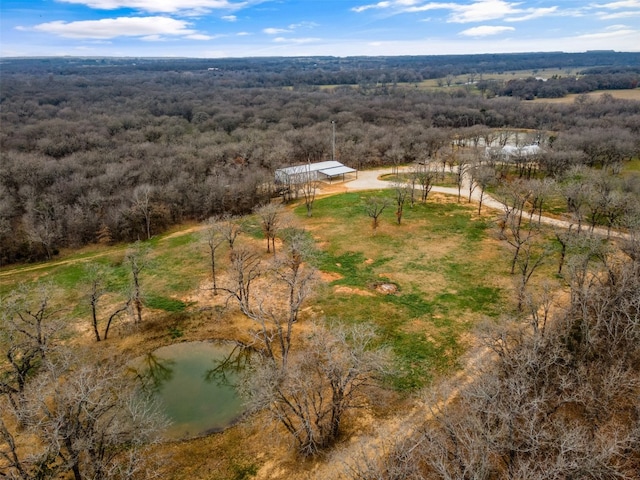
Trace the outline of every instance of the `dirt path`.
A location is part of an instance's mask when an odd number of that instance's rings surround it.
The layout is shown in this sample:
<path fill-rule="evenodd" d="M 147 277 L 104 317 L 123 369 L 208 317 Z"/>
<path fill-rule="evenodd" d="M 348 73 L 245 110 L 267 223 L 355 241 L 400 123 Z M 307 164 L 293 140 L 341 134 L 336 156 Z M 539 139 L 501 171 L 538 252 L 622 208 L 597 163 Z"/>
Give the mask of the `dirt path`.
<path fill-rule="evenodd" d="M 79 263 L 84 263 L 94 259 L 122 252 L 128 250 L 129 245 L 122 246 L 110 247 L 105 251 L 98 252 L 84 256 L 80 258 L 70 258 L 47 262 L 38 263 L 33 265 L 22 265 L 0 270 L 0 278 L 22 273 L 36 271 L 57 266 Z M 194 225 L 196 226 L 187 227 L 170 234 L 162 238 L 160 242 L 201 230 L 204 227 L 201 225 Z"/>
<path fill-rule="evenodd" d="M 410 411 L 398 413 L 382 421 L 378 421 L 370 433 L 334 450 L 327 459 L 319 463 L 307 480 L 322 480 L 330 478 L 336 480 L 350 480 L 354 478 L 353 472 L 356 472 L 366 459 L 370 462 L 381 458 L 388 453 L 393 444 L 408 438 L 415 433 L 415 429 L 434 418 L 434 412 L 440 411 L 455 399 L 463 388 L 475 378 L 475 372 L 480 365 L 489 360 L 491 353 L 487 348 L 477 350 L 463 362 L 465 366 L 455 375 L 447 381 L 448 389 L 445 396 L 435 401 L 425 400 L 417 400 Z M 256 477 L 266 480 L 270 477 Z"/>
<path fill-rule="evenodd" d="M 0 277 L 8 277 L 12 275 L 28 272 L 64 265 L 78 263 L 83 263 L 93 259 L 102 257 L 125 250 L 129 247 L 118 247 L 116 248 L 111 248 L 107 251 L 103 252 L 99 252 L 80 258 L 71 258 L 36 264 L 35 265 L 14 267 L 4 269 L 0 271 Z"/>

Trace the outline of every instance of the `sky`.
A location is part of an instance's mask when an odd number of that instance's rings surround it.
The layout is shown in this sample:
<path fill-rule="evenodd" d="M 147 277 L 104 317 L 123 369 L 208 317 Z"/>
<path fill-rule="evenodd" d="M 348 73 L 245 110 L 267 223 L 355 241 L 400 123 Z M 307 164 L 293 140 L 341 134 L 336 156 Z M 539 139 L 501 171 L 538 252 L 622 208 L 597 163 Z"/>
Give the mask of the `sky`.
<path fill-rule="evenodd" d="M 640 51 L 640 0 L 453 0 L 449 1 L 411 0 L 0 0 L 0 57 L 75 56 L 156 57 L 198 57 L 202 58 L 284 56 L 428 55 L 559 51 L 578 52 L 593 50 Z"/>

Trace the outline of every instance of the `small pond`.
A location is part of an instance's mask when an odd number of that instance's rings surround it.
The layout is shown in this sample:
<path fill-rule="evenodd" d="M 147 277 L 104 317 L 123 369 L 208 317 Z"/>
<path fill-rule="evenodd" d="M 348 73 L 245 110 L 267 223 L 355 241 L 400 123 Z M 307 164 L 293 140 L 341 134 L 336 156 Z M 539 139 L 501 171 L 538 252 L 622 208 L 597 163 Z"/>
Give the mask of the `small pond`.
<path fill-rule="evenodd" d="M 238 369 L 242 367 L 242 358 L 234 354 L 234 344 L 219 342 L 186 342 L 159 348 L 150 354 L 135 361 L 134 367 L 154 389 L 166 414 L 172 423 L 165 433 L 168 439 L 183 439 L 221 430 L 231 425 L 240 417 L 244 410 L 242 401 L 234 385 L 238 379 Z M 223 363 L 231 358 L 235 361 Z"/>

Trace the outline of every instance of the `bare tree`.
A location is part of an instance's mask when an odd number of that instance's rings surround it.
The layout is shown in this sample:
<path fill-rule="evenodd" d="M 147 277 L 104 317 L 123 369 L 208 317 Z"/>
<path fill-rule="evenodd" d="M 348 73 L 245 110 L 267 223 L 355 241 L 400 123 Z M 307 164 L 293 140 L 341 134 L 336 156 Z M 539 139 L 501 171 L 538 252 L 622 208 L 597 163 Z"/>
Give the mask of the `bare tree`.
<path fill-rule="evenodd" d="M 552 308 L 556 298 L 554 291 L 557 287 L 550 282 L 545 281 L 541 283 L 540 293 L 527 295 L 525 299 L 529 314 L 529 323 L 532 328 L 532 333 L 535 338 L 544 337 L 549 321 L 551 320 Z"/>
<path fill-rule="evenodd" d="M 62 228 L 53 206 L 44 201 L 37 202 L 33 201 L 27 204 L 27 212 L 23 217 L 23 224 L 30 242 L 41 245 L 44 250 L 47 260 L 51 259 L 62 236 Z"/>
<path fill-rule="evenodd" d="M 538 222 L 540 224 L 545 203 L 553 193 L 557 192 L 557 186 L 554 180 L 547 178 L 543 179 L 534 179 L 528 180 L 527 184 L 529 187 L 531 192 L 530 207 L 530 219 L 534 216 L 537 210 L 538 216 Z"/>
<path fill-rule="evenodd" d="M 475 183 L 480 190 L 478 198 L 478 214 L 480 214 L 487 188 L 494 185 L 497 181 L 495 169 L 489 165 L 481 164 L 479 165 L 475 165 L 470 174 L 472 178 L 470 181 Z"/>
<path fill-rule="evenodd" d="M 224 214 L 218 221 L 218 226 L 220 230 L 222 235 L 227 243 L 231 253 L 233 251 L 235 242 L 237 238 L 243 231 L 241 222 L 240 218 L 228 214 Z"/>
<path fill-rule="evenodd" d="M 142 323 L 142 310 L 144 301 L 140 275 L 143 270 L 148 266 L 148 249 L 140 244 L 140 242 L 136 242 L 133 246 L 128 249 L 125 256 L 125 261 L 131 275 L 130 300 L 133 305 L 135 322 Z"/>
<path fill-rule="evenodd" d="M 215 296 L 218 292 L 216 281 L 216 251 L 226 240 L 224 234 L 225 228 L 221 223 L 220 219 L 212 216 L 208 221 L 202 235 L 203 238 L 206 243 L 209 250 L 209 260 L 212 277 L 212 291 Z"/>
<path fill-rule="evenodd" d="M 105 269 L 101 268 L 98 264 L 91 263 L 85 268 L 86 274 L 86 280 L 89 286 L 88 299 L 91 307 L 92 325 L 95 337 L 97 342 L 102 341 L 98 327 L 98 306 L 100 299 L 107 291 L 107 284 L 105 276 Z"/>
<path fill-rule="evenodd" d="M 372 196 L 374 197 L 368 197 L 365 202 L 365 211 L 372 220 L 372 227 L 375 233 L 379 224 L 379 219 L 386 207 L 388 207 L 390 203 L 388 198 L 384 197 Z"/>
<path fill-rule="evenodd" d="M 413 174 L 418 184 L 422 187 L 421 199 L 422 203 L 426 202 L 428 195 L 432 189 L 439 175 L 438 170 L 434 162 L 429 159 L 425 159 L 425 161 L 421 163 L 416 163 L 414 166 Z"/>
<path fill-rule="evenodd" d="M 586 205 L 589 198 L 587 173 L 584 167 L 572 167 L 566 174 L 560 190 L 566 201 L 567 209 L 577 224 L 577 231 L 580 233 L 585 213 Z"/>
<path fill-rule="evenodd" d="M 269 412 L 269 422 L 282 426 L 291 436 L 297 451 L 304 456 L 315 455 L 333 443 L 339 435 L 342 422 L 347 412 L 362 405 L 364 390 L 386 367 L 387 356 L 386 351 L 372 348 L 373 332 L 361 325 L 355 325 L 349 329 L 337 326 L 330 329 L 316 327 L 310 335 L 304 351 L 291 357 L 288 368 L 282 369 L 275 367 L 272 362 L 263 362 L 255 365 L 244 386 L 244 392 L 252 408 Z"/>
<path fill-rule="evenodd" d="M 531 196 L 531 193 L 526 184 L 525 182 L 511 182 L 503 187 L 501 197 L 505 212 L 503 223 L 500 232 L 500 238 L 507 241 L 514 251 L 511 263 L 511 274 L 514 275 L 517 260 L 523 245 L 528 244 L 537 233 L 539 228 L 530 221 L 524 218 L 525 209 Z"/>
<path fill-rule="evenodd" d="M 405 160 L 405 150 L 401 147 L 395 145 L 385 152 L 385 156 L 392 165 L 392 175 L 398 175 L 400 166 Z"/>
<path fill-rule="evenodd" d="M 302 173 L 302 181 L 300 186 L 304 199 L 307 213 L 307 217 L 312 217 L 312 211 L 317 191 L 319 185 L 319 181 L 317 176 L 317 172 L 313 172 L 308 169 Z"/>
<path fill-rule="evenodd" d="M 0 437 L 8 443 L 9 449 L 2 449 L 2 457 L 9 460 L 7 464 L 9 478 L 72 478 L 82 480 L 89 478 L 99 480 L 137 478 L 154 478 L 157 474 L 157 466 L 143 453 L 143 449 L 158 438 L 158 434 L 166 423 L 159 411 L 137 388 L 132 377 L 127 377 L 125 363 L 116 360 L 96 362 L 67 355 L 64 363 L 47 363 L 42 373 L 31 381 L 25 391 L 25 401 L 20 408 L 2 412 L 6 416 L 20 419 L 26 431 L 12 434 L 4 421 L 0 426 Z M 30 453 L 19 457 L 22 451 Z"/>
<path fill-rule="evenodd" d="M 143 217 L 144 221 L 145 231 L 147 240 L 151 238 L 151 219 L 152 213 L 151 196 L 154 190 L 152 186 L 148 184 L 143 184 L 134 188 L 132 195 L 133 208 Z"/>
<path fill-rule="evenodd" d="M 300 309 L 310 294 L 316 275 L 316 269 L 309 263 L 315 251 L 311 239 L 304 231 L 292 230 L 286 237 L 284 254 L 274 260 L 269 273 L 273 274 L 275 281 L 269 292 L 269 301 L 257 300 L 257 307 L 250 310 L 249 316 L 259 327 L 253 333 L 256 343 L 255 347 L 261 350 L 267 358 L 282 368 L 286 368 L 292 341 L 293 326 L 298 322 Z M 283 286 L 284 290 L 279 289 L 278 283 Z"/>
<path fill-rule="evenodd" d="M 635 209 L 629 209 L 622 219 L 622 225 L 627 229 L 628 233 L 621 243 L 621 250 L 632 260 L 636 262 L 640 262 L 640 209 L 637 205 Z"/>
<path fill-rule="evenodd" d="M 567 255 L 568 253 L 566 278 L 571 288 L 571 304 L 578 304 L 584 301 L 593 285 L 600 283 L 600 271 L 610 252 L 610 246 L 603 242 L 601 238 L 587 235 L 578 235 L 576 231 L 575 235 L 567 237 L 568 242 Z"/>
<path fill-rule="evenodd" d="M 519 254 L 516 260 L 516 268 L 519 274 L 519 278 L 517 283 L 518 301 L 517 310 L 521 312 L 525 304 L 526 294 L 526 289 L 533 274 L 537 270 L 541 267 L 550 255 L 550 249 L 545 245 L 540 245 L 534 241 L 531 235 L 521 246 Z"/>
<path fill-rule="evenodd" d="M 12 432 L 7 426 L 1 414 L 0 417 L 0 466 L 3 478 L 7 478 L 13 480 L 32 480 L 30 468 L 23 460 L 19 451 L 20 446 L 17 442 Z M 3 404 L 2 398 L 0 398 L 0 403 L 1 411 L 5 414 L 11 410 L 12 406 Z"/>
<path fill-rule="evenodd" d="M 101 312 L 104 313 L 104 309 L 100 307 L 102 297 L 110 293 L 110 285 L 112 278 L 111 272 L 107 267 L 94 263 L 86 265 L 85 272 L 86 297 L 91 309 L 91 323 L 95 338 L 97 342 L 107 340 L 112 325 L 115 319 L 120 315 L 128 310 L 132 301 L 132 297 L 128 296 L 122 303 L 118 303 L 114 310 L 107 312 L 108 316 L 101 335 L 100 330 L 102 321 L 100 320 Z"/>
<path fill-rule="evenodd" d="M 34 375 L 55 346 L 54 339 L 60 328 L 58 316 L 61 310 L 52 307 L 52 289 L 50 285 L 41 283 L 31 287 L 23 286 L 12 292 L 5 298 L 0 299 L 2 314 L 0 326 L 0 344 L 3 350 L 2 361 L 0 365 L 0 394 L 7 395 L 12 405 L 16 405 L 26 386 L 29 378 Z"/>
<path fill-rule="evenodd" d="M 461 155 L 457 155 L 455 158 L 455 166 L 454 171 L 456 183 L 458 191 L 458 203 L 461 199 L 461 193 L 467 173 L 467 172 L 470 167 L 470 163 L 468 159 Z"/>
<path fill-rule="evenodd" d="M 447 74 L 445 77 L 445 82 L 447 87 L 450 87 L 453 82 L 455 78 L 454 75 L 450 74 Z"/>
<path fill-rule="evenodd" d="M 400 225 L 402 219 L 404 208 L 405 203 L 408 196 L 410 196 L 412 190 L 410 185 L 404 182 L 394 182 L 394 186 L 396 207 L 396 217 L 398 225 Z"/>
<path fill-rule="evenodd" d="M 219 289 L 228 293 L 230 297 L 236 300 L 242 312 L 249 317 L 253 316 L 253 309 L 251 289 L 253 282 L 263 274 L 263 269 L 262 262 L 258 253 L 247 247 L 241 247 L 233 250 L 231 254 L 231 263 L 230 267 L 231 285 L 228 287 L 219 287 Z"/>
<path fill-rule="evenodd" d="M 267 253 L 271 253 L 271 247 L 275 256 L 276 251 L 275 242 L 276 237 L 279 230 L 282 226 L 281 224 L 283 219 L 284 209 L 282 205 L 272 203 L 268 203 L 254 209 L 254 211 L 261 221 L 263 232 L 267 242 Z"/>

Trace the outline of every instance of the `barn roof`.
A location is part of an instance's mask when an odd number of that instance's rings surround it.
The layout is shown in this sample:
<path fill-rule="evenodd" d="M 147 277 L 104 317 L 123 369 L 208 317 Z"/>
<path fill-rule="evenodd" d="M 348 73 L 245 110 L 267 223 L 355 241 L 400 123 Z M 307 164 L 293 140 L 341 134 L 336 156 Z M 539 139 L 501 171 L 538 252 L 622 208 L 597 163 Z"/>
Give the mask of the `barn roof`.
<path fill-rule="evenodd" d="M 336 166 L 336 167 L 319 170 L 319 172 L 329 177 L 337 176 L 343 174 L 355 172 L 356 170 L 350 167 L 349 167 L 343 165 L 339 166 Z"/>
<path fill-rule="evenodd" d="M 297 174 L 303 172 L 308 172 L 319 171 L 342 167 L 349 168 L 346 167 L 340 162 L 333 160 L 327 161 L 305 164 L 294 166 L 286 167 L 278 169 L 277 172 L 281 172 L 290 175 Z"/>

